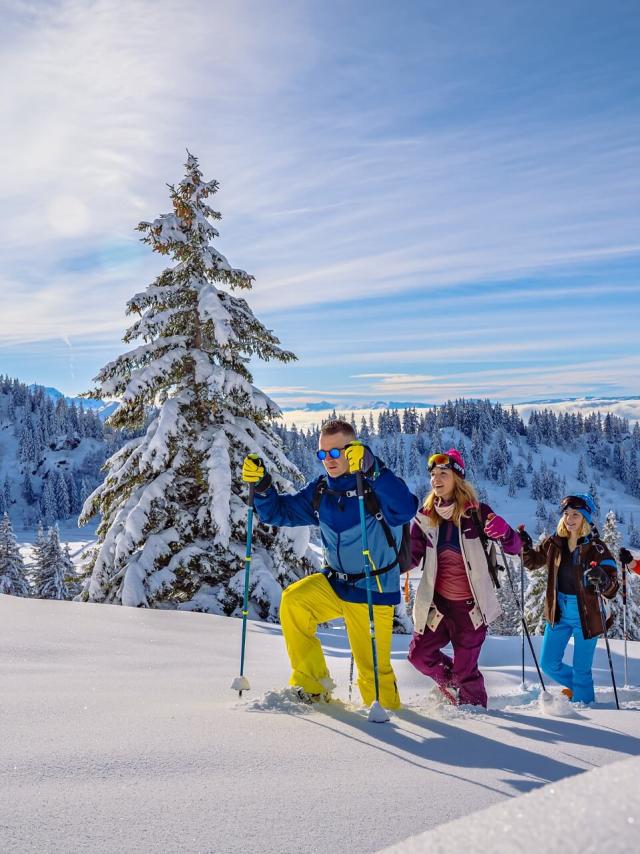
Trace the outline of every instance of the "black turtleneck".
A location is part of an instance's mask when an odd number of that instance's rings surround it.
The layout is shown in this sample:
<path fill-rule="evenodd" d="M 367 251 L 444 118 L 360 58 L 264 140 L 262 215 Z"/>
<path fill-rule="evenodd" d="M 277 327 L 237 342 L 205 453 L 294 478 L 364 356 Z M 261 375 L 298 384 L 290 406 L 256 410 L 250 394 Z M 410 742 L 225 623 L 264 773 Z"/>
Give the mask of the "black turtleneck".
<path fill-rule="evenodd" d="M 561 560 L 558 573 L 558 591 L 566 595 L 577 595 L 575 562 L 579 561 L 580 547 L 579 544 L 573 553 L 569 550 L 568 539 L 563 537 Z"/>

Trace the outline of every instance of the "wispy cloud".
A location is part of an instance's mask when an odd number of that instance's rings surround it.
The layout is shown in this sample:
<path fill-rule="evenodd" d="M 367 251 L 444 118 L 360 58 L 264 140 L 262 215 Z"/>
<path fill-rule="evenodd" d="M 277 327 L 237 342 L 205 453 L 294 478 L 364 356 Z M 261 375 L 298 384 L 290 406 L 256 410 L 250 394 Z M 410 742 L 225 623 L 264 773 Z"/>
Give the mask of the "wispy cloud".
<path fill-rule="evenodd" d="M 625 337 L 633 333 L 631 306 L 638 310 L 640 120 L 637 109 L 634 25 L 617 19 L 615 7 L 590 24 L 571 3 L 554 12 L 553 27 L 565 46 L 561 55 L 547 46 L 548 10 L 499 2 L 446 7 L 410 3 L 402 17 L 380 3 L 345 2 L 338 22 L 325 4 L 144 0 L 123 4 L 117 0 L 9 3 L 0 72 L 11 83 L 0 95 L 5 131 L 0 140 L 0 232 L 3 236 L 0 282 L 4 299 L 0 343 L 5 349 L 66 335 L 89 354 L 92 336 L 99 339 L 91 375 L 99 368 L 99 356 L 125 329 L 124 301 L 153 278 L 163 261 L 137 249 L 134 225 L 167 209 L 166 181 L 178 180 L 185 147 L 199 155 L 206 176 L 221 179 L 222 251 L 257 277 L 251 304 L 302 357 L 299 365 L 258 371 L 266 385 L 336 395 L 358 389 L 357 371 L 384 372 L 390 366 L 407 378 L 425 374 L 452 389 L 507 391 L 477 367 L 514 362 L 513 371 L 551 363 L 546 383 L 598 340 L 604 360 L 592 381 L 605 383 Z M 309 374 L 322 367 L 329 393 Z M 474 369 L 455 379 L 455 366 Z"/>

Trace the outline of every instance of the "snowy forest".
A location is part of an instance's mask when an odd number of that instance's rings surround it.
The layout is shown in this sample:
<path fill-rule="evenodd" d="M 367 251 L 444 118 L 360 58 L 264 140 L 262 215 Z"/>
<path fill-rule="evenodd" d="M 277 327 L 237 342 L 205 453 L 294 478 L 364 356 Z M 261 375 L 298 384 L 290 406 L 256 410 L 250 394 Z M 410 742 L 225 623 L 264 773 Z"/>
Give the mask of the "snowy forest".
<path fill-rule="evenodd" d="M 18 380 L 0 376 L 0 517 L 6 512 L 14 524 L 22 528 L 35 527 L 40 522 L 49 526 L 57 522 L 78 517 L 84 502 L 102 479 L 101 466 L 128 438 L 128 433 L 107 426 L 95 411 L 73 401 L 69 403 L 62 395 L 55 400 L 43 387 L 35 386 L 29 387 Z"/>

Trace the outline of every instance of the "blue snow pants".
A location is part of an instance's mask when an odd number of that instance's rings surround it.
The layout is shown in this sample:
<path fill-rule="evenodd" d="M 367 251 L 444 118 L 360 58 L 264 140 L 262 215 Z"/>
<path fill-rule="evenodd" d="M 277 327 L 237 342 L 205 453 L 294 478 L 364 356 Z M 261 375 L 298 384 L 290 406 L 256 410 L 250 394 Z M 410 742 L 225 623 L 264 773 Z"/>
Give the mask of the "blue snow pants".
<path fill-rule="evenodd" d="M 543 638 L 541 658 L 541 668 L 550 678 L 573 691 L 572 702 L 590 703 L 595 700 L 592 670 L 592 663 L 597 643 L 597 638 L 585 639 L 583 635 L 576 596 L 558 593 L 557 600 L 560 611 L 560 618 L 553 626 L 547 624 Z M 572 635 L 574 640 L 573 667 L 563 662 L 564 652 Z"/>

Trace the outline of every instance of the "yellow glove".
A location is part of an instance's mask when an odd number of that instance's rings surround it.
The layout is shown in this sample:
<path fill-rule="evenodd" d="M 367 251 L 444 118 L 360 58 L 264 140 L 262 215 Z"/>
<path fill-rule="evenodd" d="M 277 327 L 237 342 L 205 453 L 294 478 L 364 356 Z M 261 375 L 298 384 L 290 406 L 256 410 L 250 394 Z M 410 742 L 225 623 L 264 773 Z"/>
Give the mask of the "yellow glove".
<path fill-rule="evenodd" d="M 253 484 L 257 484 L 265 477 L 266 471 L 263 463 L 260 457 L 256 454 L 251 454 L 244 458 L 242 469 L 242 478 L 245 483 Z"/>
<path fill-rule="evenodd" d="M 349 465 L 349 473 L 355 473 L 362 470 L 364 457 L 367 450 L 366 446 L 360 440 L 354 440 L 345 447 L 345 456 Z"/>

